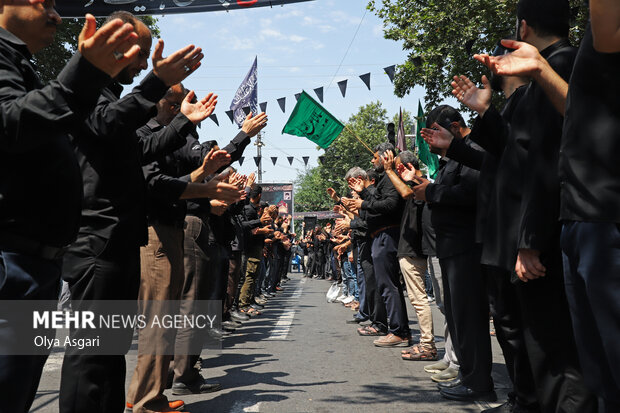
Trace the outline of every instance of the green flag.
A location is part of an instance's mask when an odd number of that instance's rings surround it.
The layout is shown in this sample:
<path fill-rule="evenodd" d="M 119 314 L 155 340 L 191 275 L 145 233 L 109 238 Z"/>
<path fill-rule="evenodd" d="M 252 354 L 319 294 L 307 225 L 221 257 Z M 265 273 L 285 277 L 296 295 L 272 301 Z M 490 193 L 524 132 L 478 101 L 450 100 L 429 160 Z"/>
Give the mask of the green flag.
<path fill-rule="evenodd" d="M 325 149 L 338 137 L 344 128 L 343 124 L 326 110 L 303 90 L 295 107 L 282 132 L 296 136 L 305 137 Z"/>
<path fill-rule="evenodd" d="M 418 104 L 417 128 L 416 133 L 416 144 L 418 148 L 418 156 L 421 162 L 422 162 L 427 166 L 430 177 L 434 179 L 436 176 L 439 164 L 437 155 L 430 152 L 429 146 L 422 137 L 420 132 L 422 128 L 426 128 L 425 119 L 425 115 L 420 102 Z"/>

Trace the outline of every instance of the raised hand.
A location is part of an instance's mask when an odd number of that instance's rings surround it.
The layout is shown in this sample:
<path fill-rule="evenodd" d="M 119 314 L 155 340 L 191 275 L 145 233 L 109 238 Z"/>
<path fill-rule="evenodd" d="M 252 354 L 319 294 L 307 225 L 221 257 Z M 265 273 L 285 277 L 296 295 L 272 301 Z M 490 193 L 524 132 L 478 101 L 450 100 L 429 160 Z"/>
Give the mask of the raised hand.
<path fill-rule="evenodd" d="M 256 177 L 256 175 L 253 171 L 248 177 L 246 184 L 246 187 L 252 187 L 254 184 Z"/>
<path fill-rule="evenodd" d="M 356 199 L 344 197 L 340 199 L 347 210 L 352 211 L 359 210 L 363 201 L 360 199 Z"/>
<path fill-rule="evenodd" d="M 327 189 L 327 193 L 334 202 L 339 202 L 339 198 L 334 189 L 330 187 L 330 188 Z"/>
<path fill-rule="evenodd" d="M 266 114 L 267 113 L 263 112 L 253 117 L 253 113 L 249 113 L 246 118 L 242 126 L 242 131 L 250 137 L 257 135 L 267 124 L 268 119 Z"/>
<path fill-rule="evenodd" d="M 479 55 L 475 53 L 474 58 L 486 66 L 495 73 L 499 75 L 509 75 L 534 77 L 542 68 L 544 61 L 537 48 L 527 43 L 504 39 L 500 43 L 507 48 L 514 49 L 511 53 L 499 56 L 490 56 L 486 54 Z"/>
<path fill-rule="evenodd" d="M 85 17 L 85 22 L 78 39 L 78 49 L 84 58 L 96 67 L 113 78 L 117 76 L 140 52 L 140 48 L 136 43 L 138 37 L 132 25 L 128 23 L 124 23 L 119 19 L 115 19 L 106 24 L 98 30 L 96 28 L 96 21 L 93 15 L 87 14 Z M 31 2 L 27 4 L 35 4 Z"/>
<path fill-rule="evenodd" d="M 381 158 L 383 162 L 383 164 L 385 171 L 393 170 L 394 158 L 394 154 L 391 150 L 387 150 Z"/>
<path fill-rule="evenodd" d="M 436 123 L 433 122 L 432 129 L 426 128 L 421 129 L 421 135 L 426 142 L 431 146 L 437 148 L 444 149 L 448 149 L 454 137 L 451 132 Z"/>
<path fill-rule="evenodd" d="M 197 69 L 201 64 L 200 62 L 204 56 L 201 48 L 197 48 L 193 45 L 189 45 L 179 50 L 165 58 L 163 57 L 164 41 L 160 38 L 155 47 L 152 57 L 153 73 L 169 87 L 173 85 L 181 82 Z"/>
<path fill-rule="evenodd" d="M 220 200 L 213 199 L 211 200 L 210 201 L 211 209 L 211 213 L 212 213 L 217 216 L 220 216 L 224 214 L 228 207 L 227 203 Z"/>
<path fill-rule="evenodd" d="M 231 157 L 226 151 L 222 150 L 216 150 L 213 147 L 209 152 L 204 158 L 202 167 L 206 176 L 212 175 L 222 167 L 229 164 Z"/>
<path fill-rule="evenodd" d="M 236 186 L 223 182 L 219 178 L 215 178 L 203 185 L 206 185 L 206 194 L 209 198 L 221 200 L 223 202 L 231 204 L 236 202 L 244 198 L 245 192 L 239 190 Z"/>
<path fill-rule="evenodd" d="M 417 177 L 416 170 L 414 166 L 410 163 L 406 166 L 405 165 L 401 163 L 398 168 L 398 172 L 402 179 L 406 182 L 408 182 L 415 181 Z"/>
<path fill-rule="evenodd" d="M 190 91 L 186 96 L 181 105 L 180 111 L 195 125 L 196 125 L 204 120 L 212 114 L 217 104 L 217 100 L 218 96 L 210 93 L 201 100 L 194 103 L 192 103 L 195 99 L 195 95 L 194 91 Z"/>
<path fill-rule="evenodd" d="M 347 182 L 350 189 L 358 193 L 358 194 L 362 192 L 364 189 L 364 183 L 363 179 L 359 178 L 349 178 Z"/>
<path fill-rule="evenodd" d="M 450 83 L 453 88 L 452 94 L 462 103 L 470 109 L 482 116 L 487 111 L 491 104 L 492 91 L 489 80 L 486 76 L 482 76 L 481 80 L 483 85 L 482 89 L 479 88 L 465 76 L 461 75 L 462 76 L 454 76 L 454 80 Z"/>

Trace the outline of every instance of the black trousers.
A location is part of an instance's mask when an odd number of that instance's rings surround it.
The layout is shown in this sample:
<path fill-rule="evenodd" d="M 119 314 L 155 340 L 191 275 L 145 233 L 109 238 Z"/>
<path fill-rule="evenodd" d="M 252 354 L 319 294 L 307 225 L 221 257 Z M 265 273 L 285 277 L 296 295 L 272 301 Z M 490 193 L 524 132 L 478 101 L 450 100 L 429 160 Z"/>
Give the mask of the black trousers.
<path fill-rule="evenodd" d="M 577 352 L 564 284 L 561 254 L 559 250 L 555 253 L 548 255 L 544 261 L 546 268 L 546 276 L 535 280 L 531 280 L 526 283 L 518 281 L 516 289 L 523 321 L 525 341 L 540 405 L 543 412 L 575 412 L 584 413 L 597 412 L 597 403 L 595 398 L 585 386 L 578 360 Z"/>
<path fill-rule="evenodd" d="M 120 241 L 107 240 L 93 234 L 84 234 L 77 239 L 65 256 L 64 261 L 63 279 L 69 283 L 72 299 L 72 307 L 74 311 L 98 310 L 90 307 L 91 303 L 81 300 L 136 300 L 136 310 L 140 276 L 140 260 L 138 247 L 128 247 Z M 125 388 L 126 364 L 124 355 L 75 355 L 68 351 L 64 355 L 62 368 L 59 401 L 59 409 L 61 413 L 104 412 L 123 412 L 125 405 Z M 118 330 L 117 344 L 124 347 L 124 352 L 128 351 L 131 345 L 133 334 L 133 328 Z M 78 330 L 71 330 L 72 337 L 79 337 L 82 332 Z"/>
<path fill-rule="evenodd" d="M 476 247 L 464 253 L 449 257 L 439 259 L 444 289 L 444 302 L 446 319 L 460 366 L 461 379 L 464 385 L 476 391 L 489 391 L 493 389 L 493 381 L 491 377 L 492 361 L 491 344 L 489 330 L 489 309 L 486 284 L 481 270 L 480 259 L 480 249 Z"/>
<path fill-rule="evenodd" d="M 388 326 L 386 309 L 385 304 L 378 288 L 374 270 L 371 249 L 372 244 L 370 239 L 365 239 L 359 242 L 359 256 L 360 262 L 364 275 L 366 291 L 366 300 L 368 303 L 368 312 L 372 325 L 383 331 L 387 331 Z"/>
<path fill-rule="evenodd" d="M 388 321 L 388 331 L 393 334 L 402 338 L 406 338 L 410 336 L 406 306 L 400 277 L 397 253 L 399 238 L 399 228 L 393 228 L 380 232 L 372 241 L 371 250 L 378 292 L 381 296 L 387 313 Z"/>
<path fill-rule="evenodd" d="M 39 355 L 8 355 L 15 344 L 27 339 L 28 345 L 32 343 L 24 333 L 23 324 L 32 324 L 32 316 L 19 312 L 11 311 L 3 307 L 0 313 L 0 372 L 1 412 L 25 412 L 29 411 L 36 394 L 40 379 L 49 351 Z M 58 296 L 62 264 L 61 260 L 49 260 L 36 257 L 26 254 L 15 253 L 0 249 L 0 301 L 9 300 L 46 300 L 48 304 L 37 306 L 42 311 L 47 310 L 52 311 L 56 310 L 54 303 Z M 39 328 L 36 333 L 51 337 L 55 335 L 55 330 Z"/>
<path fill-rule="evenodd" d="M 487 287 L 490 313 L 493 318 L 497 339 L 502 349 L 506 367 L 510 378 L 513 384 L 513 390 L 508 396 L 514 399 L 518 406 L 534 411 L 538 408 L 537 396 L 524 339 L 523 324 L 515 287 L 510 281 L 510 271 L 491 266 L 483 265 L 482 270 L 487 282 Z"/>

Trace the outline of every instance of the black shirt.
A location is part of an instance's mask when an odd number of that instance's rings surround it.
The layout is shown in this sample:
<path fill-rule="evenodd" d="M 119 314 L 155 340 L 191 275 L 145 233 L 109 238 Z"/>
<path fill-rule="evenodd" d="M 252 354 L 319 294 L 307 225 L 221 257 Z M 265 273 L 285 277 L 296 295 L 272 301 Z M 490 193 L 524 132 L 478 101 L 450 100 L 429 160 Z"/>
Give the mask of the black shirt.
<path fill-rule="evenodd" d="M 563 118 L 557 111 L 540 86 L 533 81 L 521 99 L 525 105 L 527 117 L 514 119 L 511 125 L 512 129 L 520 128 L 531 137 L 526 162 L 521 169 L 524 181 L 521 210 L 520 214 L 521 218 L 518 248 L 532 249 L 541 251 L 541 259 L 544 260 L 544 253 L 555 253 L 559 248 L 560 225 L 559 221 L 560 187 L 558 165 L 563 123 Z M 563 78 L 568 81 L 572 70 L 577 50 L 569 44 L 568 40 L 561 40 L 541 51 L 541 55 L 546 58 L 553 69 Z"/>
<path fill-rule="evenodd" d="M 416 201 L 412 198 L 406 200 L 401 222 L 397 256 L 400 257 L 410 257 L 425 258 L 426 256 L 422 250 L 422 222 L 424 202 Z"/>
<path fill-rule="evenodd" d="M 257 228 L 262 227 L 258 213 L 259 207 L 250 202 L 244 206 L 243 213 L 244 220 L 243 222 L 243 226 L 245 230 L 245 252 L 248 257 L 259 258 L 262 256 L 262 250 L 264 245 L 265 235 L 253 234 L 252 231 Z"/>
<path fill-rule="evenodd" d="M 436 254 L 438 258 L 445 258 L 469 251 L 475 244 L 476 198 L 479 172 L 449 158 L 446 163 L 440 162 L 440 169 L 435 182 L 428 185 L 426 189 L 426 197 L 431 213 L 432 224 L 436 233 Z M 471 145 L 475 145 L 466 137 L 466 142 Z"/>
<path fill-rule="evenodd" d="M 598 52 L 594 49 L 591 29 L 589 25 L 581 44 L 570 81 L 560 156 L 561 204 L 561 219 L 565 220 L 595 222 L 611 222 L 620 223 L 620 122 L 620 87 L 617 79 L 620 74 L 620 53 L 608 54 Z"/>
<path fill-rule="evenodd" d="M 404 206 L 404 201 L 399 194 L 389 178 L 385 173 L 382 173 L 379 178 L 374 192 L 370 191 L 366 188 L 359 194 L 363 201 L 360 209 L 366 212 L 365 218 L 368 228 L 368 235 L 372 237 L 375 232 L 383 228 L 393 226 L 400 226 L 401 217 Z"/>
<path fill-rule="evenodd" d="M 186 202 L 180 198 L 191 179 L 189 174 L 184 174 L 172 154 L 160 156 L 158 160 L 142 167 L 147 186 L 147 210 L 148 220 L 150 224 L 156 223 L 182 227 L 186 211 Z M 179 113 L 168 126 L 162 126 L 154 117 L 147 124 L 136 131 L 138 137 L 145 140 L 156 139 L 179 140 L 188 135 L 194 127 L 193 123 L 184 115 Z M 167 135 L 177 135 L 175 138 Z"/>
<path fill-rule="evenodd" d="M 102 89 L 111 81 L 110 77 L 92 65 L 78 53 L 71 59 L 57 78 L 45 86 L 38 77 L 26 44 L 9 32 L 0 27 L 0 248 L 12 248 L 10 237 L 17 237 L 55 247 L 64 247 L 75 239 L 78 230 L 82 198 L 82 183 L 80 170 L 68 138 L 67 133 L 73 125 L 83 120 L 93 108 Z"/>
<path fill-rule="evenodd" d="M 121 98 L 122 86 L 116 83 L 104 89 L 95 108 L 84 122 L 76 126 L 71 136 L 82 172 L 84 196 L 80 229 L 80 233 L 97 235 L 107 239 L 115 239 L 127 246 L 138 246 L 147 244 L 146 185 L 141 166 L 157 160 L 162 154 L 176 149 L 185 143 L 185 136 L 169 135 L 174 140 L 168 141 L 157 139 L 141 139 L 137 137 L 136 130 L 147 123 L 155 113 L 155 105 L 164 95 L 169 88 L 151 72 L 132 92 Z"/>

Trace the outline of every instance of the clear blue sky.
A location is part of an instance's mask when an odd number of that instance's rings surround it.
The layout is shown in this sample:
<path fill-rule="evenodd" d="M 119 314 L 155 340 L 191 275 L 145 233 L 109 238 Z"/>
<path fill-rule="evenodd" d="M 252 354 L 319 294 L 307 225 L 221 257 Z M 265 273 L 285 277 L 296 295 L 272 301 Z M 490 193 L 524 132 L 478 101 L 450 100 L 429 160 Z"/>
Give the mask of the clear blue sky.
<path fill-rule="evenodd" d="M 222 147 L 239 131 L 225 114 L 239 85 L 249 69 L 254 58 L 258 55 L 258 90 L 259 102 L 268 101 L 269 124 L 264 130 L 263 167 L 263 182 L 292 182 L 304 167 L 301 156 L 310 156 L 309 167 L 316 166 L 322 150 L 316 150 L 316 145 L 304 138 L 280 134 L 295 104 L 294 94 L 304 89 L 314 97 L 313 88 L 331 85 L 325 92 L 325 107 L 344 122 L 363 105 L 379 100 L 387 110 L 390 118 L 401 108 L 417 112 L 417 103 L 424 91 L 417 87 L 401 100 L 393 94 L 393 86 L 382 68 L 405 61 L 407 54 L 400 43 L 383 38 L 382 22 L 370 11 L 366 12 L 367 0 L 316 0 L 311 2 L 292 4 L 280 7 L 178 15 L 158 16 L 161 35 L 165 42 L 164 56 L 190 43 L 202 47 L 205 55 L 202 66 L 184 82 L 185 86 L 196 91 L 200 98 L 210 91 L 219 94 L 219 102 L 215 112 L 219 120 L 220 128 L 210 120 L 204 121 L 200 132 L 200 140 L 217 139 Z M 256 146 L 252 145 L 246 149 L 244 165 L 239 170 L 246 175 L 255 170 Z M 342 98 L 336 82 L 349 78 L 346 98 Z M 358 76 L 371 71 L 371 90 L 369 91 Z M 276 101 L 279 97 L 286 97 L 286 113 L 282 113 Z M 359 31 L 346 57 L 338 68 L 359 25 Z M 290 167 L 286 156 L 295 156 L 294 164 Z M 273 166 L 270 156 L 278 156 L 277 166 Z"/>

